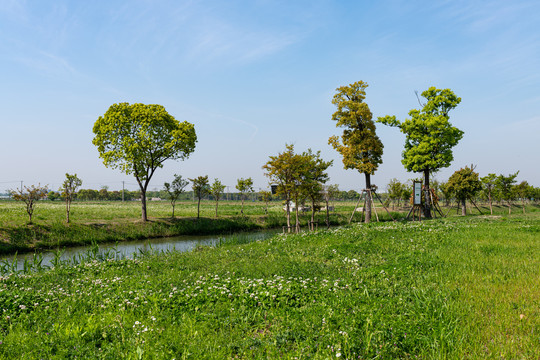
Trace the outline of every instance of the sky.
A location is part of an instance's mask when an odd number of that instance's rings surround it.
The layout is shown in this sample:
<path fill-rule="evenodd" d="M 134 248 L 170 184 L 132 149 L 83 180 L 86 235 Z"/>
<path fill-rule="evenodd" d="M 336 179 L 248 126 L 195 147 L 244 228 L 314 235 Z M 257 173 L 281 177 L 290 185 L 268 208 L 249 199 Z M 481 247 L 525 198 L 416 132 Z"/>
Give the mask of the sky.
<path fill-rule="evenodd" d="M 82 188 L 137 189 L 135 178 L 104 166 L 93 143 L 93 124 L 114 102 L 161 104 L 178 120 L 194 123 L 198 139 L 194 153 L 185 161 L 167 161 L 153 176 L 149 190 L 160 189 L 178 173 L 186 179 L 208 174 L 211 182 L 217 177 L 233 192 L 237 179 L 251 177 L 257 190 L 269 187 L 262 167 L 270 157 L 284 151 L 286 144 L 294 144 L 297 153 L 310 148 L 334 163 L 329 170 L 330 182 L 345 190 L 363 190 L 365 178 L 355 170 L 344 170 L 340 156 L 328 143 L 328 138 L 342 132 L 330 118 L 336 109 L 331 101 L 337 87 L 363 80 L 367 83 L 366 100 L 375 118 L 391 114 L 404 121 L 410 110 L 420 107 L 415 94 L 432 86 L 451 89 L 463 100 L 450 114 L 450 122 L 465 133 L 455 150 L 452 164 L 434 175 L 443 182 L 455 171 L 473 163 L 481 177 L 491 173 L 507 175 L 519 171 L 518 179 L 540 187 L 540 52 L 539 1 L 528 1 L 385 1 L 266 0 L 236 1 L 131 0 L 85 1 L 66 0 L 46 1 L 0 0 L 0 191 L 38 183 L 57 190 L 68 173 L 76 173 L 83 182 Z M 377 132 L 384 145 L 383 161 L 371 181 L 382 188 L 394 177 L 404 182 L 420 175 L 407 172 L 400 161 L 405 138 L 398 129 L 377 124 Z"/>

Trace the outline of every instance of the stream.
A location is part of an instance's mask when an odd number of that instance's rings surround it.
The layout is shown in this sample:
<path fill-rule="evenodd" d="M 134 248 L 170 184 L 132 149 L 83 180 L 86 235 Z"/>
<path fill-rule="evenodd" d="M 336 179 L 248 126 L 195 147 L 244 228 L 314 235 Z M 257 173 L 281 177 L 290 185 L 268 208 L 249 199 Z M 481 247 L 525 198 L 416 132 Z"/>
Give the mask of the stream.
<path fill-rule="evenodd" d="M 221 242 L 226 242 L 235 238 L 238 238 L 245 242 L 261 241 L 270 238 L 281 231 L 275 229 L 262 231 L 238 233 L 227 235 L 213 235 L 195 236 L 191 235 L 149 239 L 137 241 L 129 241 L 114 243 L 105 243 L 99 244 L 99 254 L 104 254 L 108 252 L 116 252 L 118 258 L 133 258 L 135 255 L 152 250 L 154 252 L 165 253 L 170 251 L 183 252 L 190 251 L 199 245 L 206 246 L 215 246 Z M 87 254 L 92 249 L 92 245 L 72 247 L 64 248 L 59 261 L 67 261 Z M 13 255 L 5 255 L 0 257 L 0 262 L 8 262 L 11 264 L 16 260 L 17 264 L 16 269 L 18 271 L 24 268 L 25 259 L 32 262 L 34 255 L 33 253 L 26 253 L 15 256 Z M 42 267 L 52 266 L 52 262 L 55 258 L 56 250 L 42 252 Z"/>

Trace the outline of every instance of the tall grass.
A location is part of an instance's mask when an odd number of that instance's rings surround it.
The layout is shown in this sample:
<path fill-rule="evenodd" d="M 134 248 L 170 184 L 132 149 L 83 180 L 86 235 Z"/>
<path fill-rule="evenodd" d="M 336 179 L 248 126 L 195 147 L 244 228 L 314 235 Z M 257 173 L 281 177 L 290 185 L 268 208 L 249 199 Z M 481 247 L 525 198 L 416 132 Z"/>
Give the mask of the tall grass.
<path fill-rule="evenodd" d="M 277 358 L 346 359 L 370 358 L 383 359 L 410 358 L 438 359 L 485 358 L 540 358 L 540 301 L 540 222 L 538 214 L 508 218 L 479 217 L 446 219 L 419 223 L 390 222 L 351 226 L 313 233 L 276 236 L 268 240 L 246 244 L 241 237 L 216 247 L 200 247 L 189 253 L 152 254 L 150 250 L 133 259 L 97 258 L 95 248 L 77 265 L 60 264 L 53 270 L 10 275 L 0 279 L 0 358 L 171 359 Z"/>

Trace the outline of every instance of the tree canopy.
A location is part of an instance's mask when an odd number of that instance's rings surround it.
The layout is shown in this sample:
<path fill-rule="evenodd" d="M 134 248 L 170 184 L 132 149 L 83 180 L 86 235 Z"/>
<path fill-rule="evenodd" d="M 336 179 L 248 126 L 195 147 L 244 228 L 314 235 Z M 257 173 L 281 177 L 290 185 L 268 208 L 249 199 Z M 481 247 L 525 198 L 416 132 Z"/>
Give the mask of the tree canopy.
<path fill-rule="evenodd" d="M 141 190 L 142 214 L 143 221 L 147 221 L 146 206 L 146 192 L 149 182 L 157 168 L 161 168 L 166 160 L 184 160 L 194 151 L 197 138 L 193 124 L 186 121 L 180 123 L 160 105 L 154 105 L 119 103 L 110 106 L 106 113 L 98 118 L 93 127 L 94 136 L 93 143 L 97 148 L 105 166 L 119 169 L 126 174 L 134 174 Z"/>
<path fill-rule="evenodd" d="M 486 176 L 483 177 L 479 180 L 481 180 L 484 192 L 489 202 L 490 209 L 490 213 L 492 216 L 493 212 L 493 208 L 492 204 L 493 194 L 495 188 L 497 176 L 493 173 L 491 173 Z"/>
<path fill-rule="evenodd" d="M 297 204 L 300 192 L 301 177 L 303 160 L 301 155 L 294 152 L 294 145 L 290 144 L 286 144 L 286 150 L 276 156 L 270 156 L 270 158 L 262 168 L 266 171 L 265 175 L 269 178 L 271 183 L 277 185 L 275 194 L 283 196 L 285 200 L 286 210 L 287 226 L 290 232 L 291 227 L 290 218 L 290 211 L 291 201 L 294 199 Z M 298 230 L 298 223 L 296 227 Z"/>
<path fill-rule="evenodd" d="M 285 197 L 287 224 L 290 232 L 291 227 L 290 220 L 290 210 L 291 202 L 294 202 L 296 217 L 296 231 L 299 232 L 299 219 L 298 212 L 300 204 L 306 197 L 311 197 L 313 202 L 317 198 L 322 190 L 322 185 L 329 179 L 326 170 L 332 163 L 332 161 L 327 162 L 321 159 L 320 152 L 313 153 L 311 149 L 301 154 L 294 153 L 294 145 L 288 143 L 284 152 L 274 156 L 270 156 L 270 159 L 263 167 L 266 176 L 269 177 L 271 184 L 277 185 L 276 194 Z"/>
<path fill-rule="evenodd" d="M 483 188 L 478 173 L 474 172 L 474 166 L 469 167 L 467 166 L 454 172 L 449 179 L 446 185 L 446 190 L 453 194 L 457 200 L 461 202 L 462 206 L 462 215 L 466 215 L 466 200 L 471 199 Z"/>
<path fill-rule="evenodd" d="M 210 187 L 209 182 L 208 175 L 204 175 L 206 176 L 197 176 L 199 177 L 193 179 L 189 179 L 192 183 L 192 188 L 194 192 L 198 199 L 197 218 L 199 218 L 200 214 L 200 202 L 202 198 L 206 195 L 210 193 Z"/>
<path fill-rule="evenodd" d="M 166 191 L 172 206 L 172 218 L 176 217 L 174 214 L 175 206 L 176 202 L 181 194 L 183 193 L 185 188 L 189 183 L 186 179 L 183 179 L 181 175 L 174 174 L 174 178 L 172 183 L 164 182 L 164 190 Z"/>
<path fill-rule="evenodd" d="M 241 210 L 241 214 L 243 214 L 245 197 L 248 192 L 252 192 L 254 191 L 253 186 L 253 181 L 251 177 L 245 179 L 243 178 L 237 179 L 237 182 L 236 189 L 240 192 L 241 196 L 242 205 Z"/>
<path fill-rule="evenodd" d="M 26 210 L 29 217 L 28 224 L 32 224 L 32 218 L 35 207 L 36 202 L 46 197 L 48 192 L 47 186 L 42 187 L 39 183 L 37 186 L 33 185 L 29 187 L 25 186 L 25 191 L 22 189 L 10 190 L 11 197 L 15 200 L 24 202 L 26 206 Z"/>
<path fill-rule="evenodd" d="M 76 176 L 78 174 L 71 175 L 66 172 L 66 179 L 62 185 L 60 189 L 64 198 L 66 202 L 66 222 L 69 223 L 70 221 L 70 211 L 71 203 L 75 195 L 77 190 L 82 184 L 82 180 Z"/>
<path fill-rule="evenodd" d="M 224 190 L 226 186 L 221 183 L 221 181 L 216 178 L 215 178 L 210 188 L 210 192 L 216 201 L 215 214 L 216 219 L 218 216 L 218 203 Z"/>
<path fill-rule="evenodd" d="M 383 145 L 376 133 L 376 128 L 369 106 L 364 102 L 366 95 L 365 90 L 368 85 L 361 80 L 347 86 L 342 86 L 336 89 L 337 93 L 333 97 L 332 103 L 337 107 L 337 111 L 333 113 L 332 120 L 336 121 L 336 126 L 345 128 L 341 137 L 335 136 L 330 137 L 329 142 L 342 156 L 342 159 L 345 169 L 355 169 L 362 173 L 373 175 L 382 161 Z"/>
<path fill-rule="evenodd" d="M 382 163 L 383 145 L 376 133 L 376 127 L 372 118 L 372 114 L 368 106 L 364 101 L 366 96 L 365 90 L 368 85 L 361 80 L 347 86 L 342 86 L 336 89 L 336 93 L 333 98 L 332 103 L 337 107 L 337 111 L 333 113 L 332 120 L 337 121 L 336 126 L 345 128 L 341 137 L 333 136 L 329 138 L 329 144 L 342 155 L 342 159 L 345 169 L 355 169 L 365 175 L 367 193 L 366 222 L 370 222 L 371 214 L 371 181 L 370 176 L 374 174 L 378 167 Z"/>
<path fill-rule="evenodd" d="M 463 131 L 453 126 L 449 120 L 449 111 L 455 108 L 462 100 L 449 89 L 439 89 L 431 87 L 420 95 L 427 100 L 421 110 L 414 109 L 409 112 L 410 119 L 400 121 L 394 116 L 379 117 L 378 122 L 394 127 L 398 127 L 406 136 L 404 148 L 402 155 L 402 163 L 407 171 L 424 172 L 424 185 L 427 191 L 429 187 L 429 173 L 449 166 L 453 160 L 452 148 L 457 145 L 463 136 Z M 428 201 L 424 209 L 425 217 L 431 217 L 430 204 Z"/>

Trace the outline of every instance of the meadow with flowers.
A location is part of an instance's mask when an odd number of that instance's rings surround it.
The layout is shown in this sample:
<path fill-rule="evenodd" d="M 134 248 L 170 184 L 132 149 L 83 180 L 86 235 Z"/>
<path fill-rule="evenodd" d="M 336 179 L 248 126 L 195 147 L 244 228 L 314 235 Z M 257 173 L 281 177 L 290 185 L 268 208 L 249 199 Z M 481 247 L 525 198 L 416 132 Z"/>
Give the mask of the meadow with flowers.
<path fill-rule="evenodd" d="M 40 269 L 3 276 L 0 280 L 0 359 L 250 359 L 254 358 L 315 359 L 347 359 L 540 358 L 540 218 L 537 212 L 525 215 L 442 219 L 414 223 L 390 222 L 355 225 L 310 233 L 278 235 L 268 240 L 249 243 L 234 241 L 214 247 L 200 247 L 190 253 L 142 254 L 134 259 L 90 258 L 77 264 L 59 263 L 51 269 Z"/>

